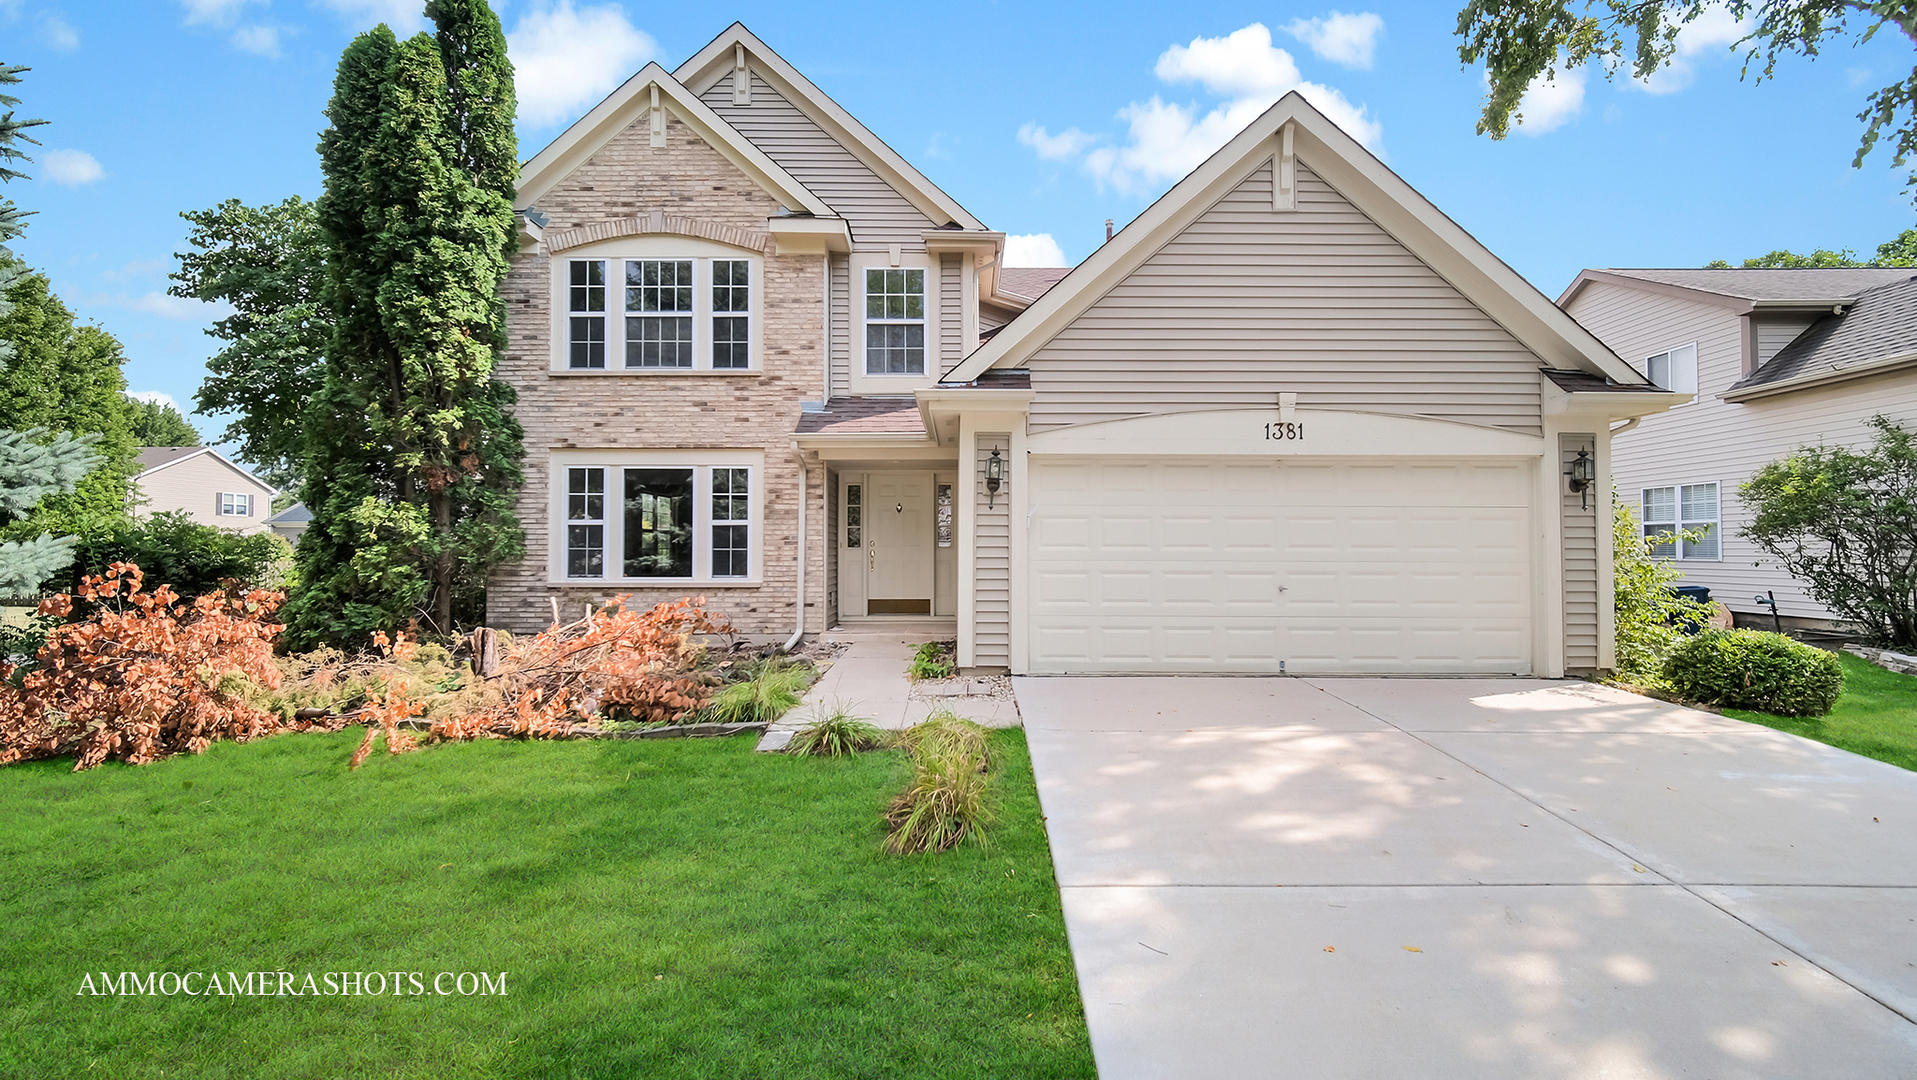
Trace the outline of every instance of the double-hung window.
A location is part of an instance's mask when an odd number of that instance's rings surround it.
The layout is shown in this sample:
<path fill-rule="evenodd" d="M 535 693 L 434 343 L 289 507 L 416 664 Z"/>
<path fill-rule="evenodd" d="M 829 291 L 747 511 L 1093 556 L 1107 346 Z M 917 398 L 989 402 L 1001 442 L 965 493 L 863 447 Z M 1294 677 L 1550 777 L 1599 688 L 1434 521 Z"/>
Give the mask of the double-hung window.
<path fill-rule="evenodd" d="M 1676 347 L 1645 359 L 1645 375 L 1653 383 L 1662 389 L 1695 394 L 1698 388 L 1697 347 L 1695 343 Z"/>
<path fill-rule="evenodd" d="M 568 332 L 569 338 L 568 367 L 574 369 L 603 369 L 606 365 L 605 349 L 606 333 L 605 260 L 575 260 L 570 263 L 568 290 Z"/>
<path fill-rule="evenodd" d="M 754 268 L 752 259 L 702 258 L 574 259 L 565 267 L 565 369 L 600 372 L 613 366 L 632 371 L 741 371 L 753 368 Z M 619 344 L 623 335 L 623 361 Z"/>
<path fill-rule="evenodd" d="M 866 270 L 866 373 L 870 375 L 895 374 L 923 375 L 925 371 L 925 271 L 921 269 L 875 269 Z"/>
<path fill-rule="evenodd" d="M 1655 557 L 1710 561 L 1721 559 L 1719 485 L 1715 482 L 1648 488 L 1642 490 L 1642 527 L 1650 553 Z"/>
<path fill-rule="evenodd" d="M 565 553 L 562 575 L 568 579 L 612 579 L 630 581 L 746 580 L 754 575 L 754 466 L 642 464 L 565 466 Z M 605 499 L 609 482 L 616 494 L 610 514 Z M 618 552 L 617 561 L 608 563 L 606 552 Z"/>
<path fill-rule="evenodd" d="M 251 496 L 247 493 L 221 493 L 219 513 L 222 516 L 248 516 L 251 512 Z"/>

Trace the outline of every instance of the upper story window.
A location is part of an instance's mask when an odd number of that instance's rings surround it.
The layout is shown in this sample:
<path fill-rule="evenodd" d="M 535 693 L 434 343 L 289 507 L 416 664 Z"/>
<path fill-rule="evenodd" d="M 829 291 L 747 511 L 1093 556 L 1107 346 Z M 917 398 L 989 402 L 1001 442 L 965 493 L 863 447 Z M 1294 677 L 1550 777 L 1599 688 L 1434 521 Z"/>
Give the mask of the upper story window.
<path fill-rule="evenodd" d="M 219 511 L 219 516 L 250 516 L 252 509 L 252 499 L 250 493 L 221 493 L 219 498 L 220 502 Z"/>
<path fill-rule="evenodd" d="M 925 271 L 921 269 L 874 269 L 866 270 L 866 373 L 870 375 L 895 374 L 923 375 L 925 371 Z"/>
<path fill-rule="evenodd" d="M 1698 353 L 1696 344 L 1692 343 L 1674 348 L 1646 359 L 1645 364 L 1645 375 L 1656 385 L 1666 390 L 1696 394 L 1698 386 L 1697 357 Z"/>
<path fill-rule="evenodd" d="M 1715 482 L 1648 488 L 1642 490 L 1642 527 L 1650 553 L 1654 557 L 1712 561 L 1721 559 L 1719 485 Z M 1681 533 L 1693 533 L 1692 537 L 1683 537 Z"/>
<path fill-rule="evenodd" d="M 567 260 L 564 368 L 577 371 L 606 370 L 611 367 L 635 371 L 749 370 L 754 367 L 755 271 L 752 259 L 639 258 Z M 624 359 L 608 360 L 608 329 L 613 330 L 611 356 Z M 608 282 L 623 283 L 608 297 Z"/>

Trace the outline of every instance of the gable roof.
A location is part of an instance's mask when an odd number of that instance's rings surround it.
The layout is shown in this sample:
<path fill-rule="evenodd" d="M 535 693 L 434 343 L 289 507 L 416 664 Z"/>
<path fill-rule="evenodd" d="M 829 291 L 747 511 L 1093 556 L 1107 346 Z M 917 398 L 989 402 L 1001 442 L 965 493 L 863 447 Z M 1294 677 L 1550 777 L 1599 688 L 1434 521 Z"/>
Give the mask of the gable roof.
<path fill-rule="evenodd" d="M 1783 389 L 1862 376 L 1917 362 L 1917 270 L 1903 268 L 1901 279 L 1861 293 L 1843 314 L 1829 314 L 1818 320 L 1758 369 L 1730 387 L 1725 396 L 1737 399 L 1758 396 L 1761 388 Z"/>
<path fill-rule="evenodd" d="M 1032 301 L 1037 300 L 1071 272 L 1071 267 L 1046 268 L 1004 267 L 999 270 L 998 294 L 1006 294 Z"/>
<path fill-rule="evenodd" d="M 313 513 L 301 502 L 296 502 L 266 519 L 267 525 L 281 524 L 286 525 L 310 523 L 313 519 Z"/>
<path fill-rule="evenodd" d="M 270 494 L 277 494 L 278 490 L 209 447 L 140 447 L 136 456 L 143 470 L 131 478 L 135 484 L 144 478 L 187 461 L 204 456 L 209 457 L 240 477 Z"/>
<path fill-rule="evenodd" d="M 1646 284 L 1744 302 L 1733 306 L 1746 310 L 1760 306 L 1828 307 L 1853 301 L 1865 291 L 1912 276 L 1911 268 L 1604 268 L 1583 270 L 1558 300 L 1565 306 L 1591 281 L 1603 281 L 1632 287 Z"/>
<path fill-rule="evenodd" d="M 1281 152 L 1285 128 L 1290 125 L 1296 157 L 1501 326 L 1550 368 L 1589 371 L 1623 385 L 1640 385 L 1646 379 L 1293 90 L 1273 105 L 986 343 L 945 374 L 943 382 L 969 383 L 990 367 L 1018 367 L 1251 172 Z"/>
<path fill-rule="evenodd" d="M 696 97 L 733 70 L 735 48 L 743 46 L 748 56 L 757 61 L 756 72 L 935 223 L 952 221 L 969 230 L 985 230 L 985 226 L 902 157 L 740 23 L 735 22 L 673 72 L 673 76 Z"/>
<path fill-rule="evenodd" d="M 525 211 L 618 134 L 642 118 L 651 109 L 651 89 L 657 87 L 661 104 L 791 211 L 807 213 L 823 218 L 838 218 L 838 213 L 747 139 L 657 63 L 649 63 L 521 167 L 514 209 Z"/>

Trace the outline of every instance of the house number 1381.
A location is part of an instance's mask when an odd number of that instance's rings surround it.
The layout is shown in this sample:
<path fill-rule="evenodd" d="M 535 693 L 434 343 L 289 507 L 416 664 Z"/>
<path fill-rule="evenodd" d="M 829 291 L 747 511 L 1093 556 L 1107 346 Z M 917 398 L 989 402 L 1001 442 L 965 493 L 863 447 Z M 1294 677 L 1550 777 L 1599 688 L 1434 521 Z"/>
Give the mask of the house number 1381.
<path fill-rule="evenodd" d="M 1270 441 L 1281 440 L 1303 440 L 1303 422 L 1272 422 L 1264 425 L 1266 439 Z"/>

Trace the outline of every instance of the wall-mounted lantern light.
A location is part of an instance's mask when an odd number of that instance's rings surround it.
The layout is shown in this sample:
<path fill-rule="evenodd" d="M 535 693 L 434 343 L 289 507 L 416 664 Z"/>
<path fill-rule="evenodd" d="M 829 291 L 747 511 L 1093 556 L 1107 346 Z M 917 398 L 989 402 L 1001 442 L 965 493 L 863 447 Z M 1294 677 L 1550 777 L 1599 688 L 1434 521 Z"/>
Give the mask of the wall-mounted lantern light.
<path fill-rule="evenodd" d="M 1569 478 L 1568 487 L 1571 492 L 1581 494 L 1581 508 L 1589 509 L 1589 491 L 1595 480 L 1595 461 L 1586 448 L 1580 448 L 1565 475 Z"/>
<path fill-rule="evenodd" d="M 985 483 L 988 491 L 988 507 L 994 506 L 996 493 L 1000 490 L 1004 479 L 1004 460 L 995 446 L 984 466 Z"/>

